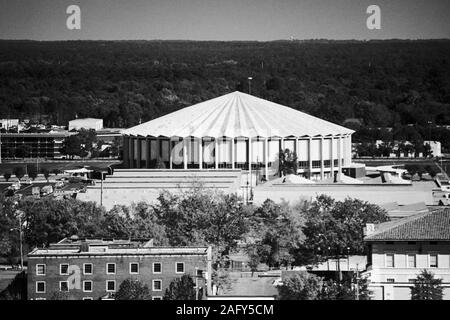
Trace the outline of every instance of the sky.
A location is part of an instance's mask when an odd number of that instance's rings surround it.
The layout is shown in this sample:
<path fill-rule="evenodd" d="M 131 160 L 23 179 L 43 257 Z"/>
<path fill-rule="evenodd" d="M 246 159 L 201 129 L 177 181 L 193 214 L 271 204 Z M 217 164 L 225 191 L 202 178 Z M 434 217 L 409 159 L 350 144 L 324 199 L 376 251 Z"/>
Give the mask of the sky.
<path fill-rule="evenodd" d="M 450 1 L 446 0 L 38 0 L 0 0 L 0 39 L 63 40 L 151 40 L 155 39 L 170 40 L 250 40 L 267 41 L 293 38 L 298 39 L 317 39 L 321 38 L 341 40 L 346 39 L 419 39 L 450 38 Z M 66 23 L 68 16 L 66 10 L 69 5 L 78 5 L 81 10 L 81 30 L 67 30 Z M 369 15 L 365 11 L 369 5 L 378 5 L 381 10 L 381 30 L 369 30 L 366 26 L 366 21 Z"/>

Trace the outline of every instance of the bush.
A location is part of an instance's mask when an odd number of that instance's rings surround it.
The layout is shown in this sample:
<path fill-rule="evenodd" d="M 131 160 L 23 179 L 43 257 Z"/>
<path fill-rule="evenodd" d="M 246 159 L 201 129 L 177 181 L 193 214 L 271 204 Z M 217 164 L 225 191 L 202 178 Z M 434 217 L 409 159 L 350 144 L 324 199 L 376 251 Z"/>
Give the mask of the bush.
<path fill-rule="evenodd" d="M 306 272 L 301 272 L 289 277 L 283 278 L 283 285 L 278 287 L 279 299 L 282 300 L 317 300 L 320 296 L 322 290 L 323 284 L 322 278 L 310 273 Z"/>
<path fill-rule="evenodd" d="M 6 181 L 10 181 L 9 180 L 11 176 L 11 172 L 6 172 L 3 174 L 3 178 L 4 177 Z"/>
<path fill-rule="evenodd" d="M 44 168 L 44 169 L 41 170 L 41 172 L 44 176 L 47 181 L 48 181 L 50 174 L 49 170 Z"/>
<path fill-rule="evenodd" d="M 164 296 L 164 300 L 196 300 L 196 292 L 195 287 L 194 289 L 195 284 L 192 278 L 188 275 L 183 275 L 183 276 L 172 281 L 169 286 L 166 290 Z"/>
<path fill-rule="evenodd" d="M 115 300 L 151 300 L 150 290 L 149 290 L 148 286 L 143 284 L 139 280 L 125 279 L 121 284 L 118 291 L 115 295 Z"/>
<path fill-rule="evenodd" d="M 24 177 L 25 173 L 25 171 L 23 167 L 21 166 L 17 166 L 19 167 L 15 167 L 13 170 L 14 175 L 20 180 Z"/>

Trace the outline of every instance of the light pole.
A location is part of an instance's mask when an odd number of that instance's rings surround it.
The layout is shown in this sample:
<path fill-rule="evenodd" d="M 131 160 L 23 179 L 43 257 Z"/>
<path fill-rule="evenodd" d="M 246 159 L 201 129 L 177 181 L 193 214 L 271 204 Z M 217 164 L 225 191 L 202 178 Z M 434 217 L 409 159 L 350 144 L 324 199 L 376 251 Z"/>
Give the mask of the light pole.
<path fill-rule="evenodd" d="M 251 83 L 252 77 L 248 77 L 249 89 L 249 94 L 251 94 Z"/>
<path fill-rule="evenodd" d="M 19 228 L 14 228 L 10 229 L 10 231 L 17 230 L 19 231 L 20 247 L 20 260 L 21 270 L 23 270 L 23 242 L 22 223 L 22 218 L 23 212 L 19 210 L 15 211 L 18 215 L 19 224 Z"/>

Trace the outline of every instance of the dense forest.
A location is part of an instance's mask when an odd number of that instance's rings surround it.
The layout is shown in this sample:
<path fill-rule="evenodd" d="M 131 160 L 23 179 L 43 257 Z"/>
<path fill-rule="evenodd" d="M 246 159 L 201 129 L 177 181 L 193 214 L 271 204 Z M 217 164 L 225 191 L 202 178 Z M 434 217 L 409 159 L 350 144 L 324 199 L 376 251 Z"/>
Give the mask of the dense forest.
<path fill-rule="evenodd" d="M 251 89 L 252 94 L 355 129 L 386 126 L 400 128 L 413 123 L 424 140 L 428 138 L 430 126 L 450 124 L 450 41 L 443 40 L 411 41 L 303 41 L 235 42 L 151 41 L 70 41 L 56 42 L 10 41 L 0 41 L 0 117 L 28 118 L 35 121 L 64 125 L 76 116 L 103 118 L 106 127 L 129 127 L 195 103 L 237 90 L 248 92 L 248 77 L 252 76 Z M 436 138 L 441 138 L 442 133 L 436 133 Z M 358 138 L 367 137 L 366 132 Z"/>

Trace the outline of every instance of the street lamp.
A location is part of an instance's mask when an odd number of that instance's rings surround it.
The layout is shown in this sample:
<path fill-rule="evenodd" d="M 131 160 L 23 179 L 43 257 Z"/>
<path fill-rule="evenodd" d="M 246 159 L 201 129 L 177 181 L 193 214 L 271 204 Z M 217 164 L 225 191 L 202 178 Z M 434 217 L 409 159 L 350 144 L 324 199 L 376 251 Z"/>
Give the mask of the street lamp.
<path fill-rule="evenodd" d="M 251 94 L 251 83 L 252 77 L 248 77 L 249 89 L 249 94 Z"/>
<path fill-rule="evenodd" d="M 347 270 L 350 271 L 349 265 L 350 267 L 349 261 L 349 257 L 350 247 L 347 247 Z"/>

